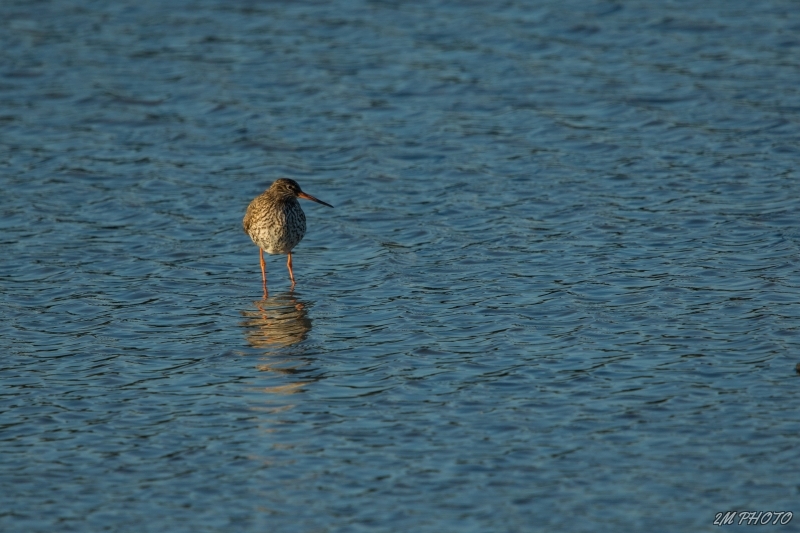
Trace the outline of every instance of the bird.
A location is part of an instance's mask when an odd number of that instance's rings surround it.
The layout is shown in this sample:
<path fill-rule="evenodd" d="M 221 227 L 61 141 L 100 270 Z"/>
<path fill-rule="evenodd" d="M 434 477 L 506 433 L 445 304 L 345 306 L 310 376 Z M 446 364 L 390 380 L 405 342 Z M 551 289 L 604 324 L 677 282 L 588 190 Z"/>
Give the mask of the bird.
<path fill-rule="evenodd" d="M 306 230 L 306 217 L 297 199 L 301 198 L 313 201 L 332 208 L 333 206 L 304 192 L 296 181 L 286 178 L 279 178 L 269 188 L 250 202 L 243 220 L 243 229 L 260 249 L 260 263 L 262 275 L 264 298 L 268 297 L 264 252 L 271 254 L 288 254 L 287 266 L 293 290 L 295 283 L 292 266 L 292 250 L 304 237 Z"/>

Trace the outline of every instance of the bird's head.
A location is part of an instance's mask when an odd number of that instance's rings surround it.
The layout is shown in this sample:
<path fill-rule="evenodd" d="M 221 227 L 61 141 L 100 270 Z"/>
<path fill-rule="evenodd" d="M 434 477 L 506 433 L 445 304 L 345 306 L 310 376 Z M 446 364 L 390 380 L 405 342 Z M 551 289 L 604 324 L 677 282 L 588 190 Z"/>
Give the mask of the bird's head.
<path fill-rule="evenodd" d="M 278 196 L 283 197 L 288 197 L 301 198 L 309 200 L 331 207 L 333 206 L 310 195 L 302 191 L 298 183 L 291 179 L 285 178 L 281 178 L 272 183 L 269 191 Z"/>

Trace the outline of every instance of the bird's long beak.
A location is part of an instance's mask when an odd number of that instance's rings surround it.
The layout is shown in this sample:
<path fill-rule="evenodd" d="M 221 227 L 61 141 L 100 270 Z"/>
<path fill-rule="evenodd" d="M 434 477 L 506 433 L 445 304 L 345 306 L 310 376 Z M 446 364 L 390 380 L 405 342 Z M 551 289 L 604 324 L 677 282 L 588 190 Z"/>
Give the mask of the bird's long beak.
<path fill-rule="evenodd" d="M 310 195 L 303 192 L 301 192 L 296 195 L 300 198 L 301 198 L 313 201 L 329 207 L 333 208 L 333 206 Z"/>

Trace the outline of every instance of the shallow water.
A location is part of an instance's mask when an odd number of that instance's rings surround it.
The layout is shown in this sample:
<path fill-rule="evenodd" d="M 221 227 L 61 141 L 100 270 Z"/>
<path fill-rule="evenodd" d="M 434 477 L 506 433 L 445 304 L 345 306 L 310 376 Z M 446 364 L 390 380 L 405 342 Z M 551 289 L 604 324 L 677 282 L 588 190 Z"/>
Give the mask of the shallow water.
<path fill-rule="evenodd" d="M 262 3 L 209 1 L 103 3 L 78 1 L 0 3 L 0 456 L 0 528 L 4 531 L 709 531 L 717 511 L 798 511 L 798 484 L 800 273 L 798 149 L 800 138 L 800 16 L 794 2 L 417 2 Z M 304 202 L 309 231 L 293 255 L 298 286 L 291 292 L 282 255 L 268 258 L 270 297 L 261 302 L 258 250 L 240 228 L 247 203 L 279 176 L 289 176 L 335 209 Z"/>

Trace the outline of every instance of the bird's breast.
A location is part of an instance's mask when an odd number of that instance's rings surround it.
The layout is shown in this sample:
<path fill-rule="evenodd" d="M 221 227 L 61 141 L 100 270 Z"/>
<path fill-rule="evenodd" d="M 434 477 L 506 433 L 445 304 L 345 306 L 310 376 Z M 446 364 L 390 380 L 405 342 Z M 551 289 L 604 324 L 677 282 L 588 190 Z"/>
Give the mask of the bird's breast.
<path fill-rule="evenodd" d="M 250 236 L 254 243 L 267 252 L 273 254 L 285 254 L 291 251 L 302 239 L 306 230 L 306 222 L 304 214 L 297 200 L 284 202 L 272 202 L 258 196 L 249 207 L 243 223 L 246 231 Z"/>

